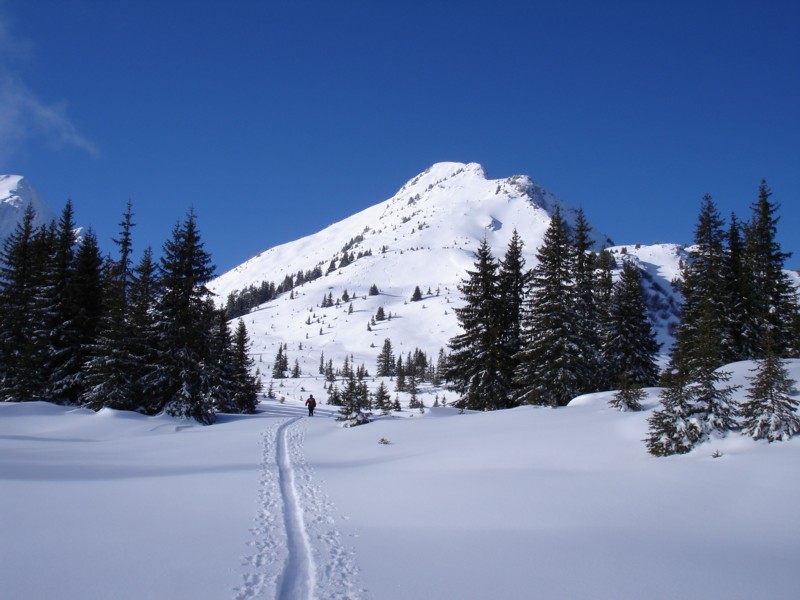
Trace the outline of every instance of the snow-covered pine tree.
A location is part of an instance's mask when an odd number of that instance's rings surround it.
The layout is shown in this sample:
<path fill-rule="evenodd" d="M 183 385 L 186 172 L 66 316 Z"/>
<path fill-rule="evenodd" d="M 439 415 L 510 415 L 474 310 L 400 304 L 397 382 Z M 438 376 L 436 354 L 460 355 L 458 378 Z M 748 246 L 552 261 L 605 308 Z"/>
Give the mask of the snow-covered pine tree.
<path fill-rule="evenodd" d="M 739 429 L 737 418 L 739 414 L 739 407 L 732 395 L 739 386 L 732 386 L 727 384 L 730 378 L 729 372 L 713 368 L 713 363 L 709 362 L 705 364 L 698 363 L 694 371 L 690 374 L 691 382 L 688 386 L 690 397 L 691 415 L 696 418 L 703 437 L 700 442 L 713 436 L 724 437 L 728 432 Z"/>
<path fill-rule="evenodd" d="M 662 404 L 662 408 L 655 410 L 648 419 L 649 429 L 648 436 L 645 441 L 649 452 L 655 456 L 666 456 L 688 453 L 700 440 L 702 436 L 702 430 L 697 421 L 692 415 L 691 395 L 683 375 L 675 375 L 671 380 L 670 385 L 662 390 L 660 397 Z"/>
<path fill-rule="evenodd" d="M 204 250 L 194 212 L 190 211 L 183 223 L 175 224 L 171 239 L 164 244 L 160 267 L 161 294 L 158 299 L 156 329 L 158 340 L 159 362 L 155 383 L 160 402 L 169 415 L 194 419 L 204 424 L 211 424 L 215 419 L 214 408 L 207 390 L 203 388 L 205 377 L 204 369 L 209 359 L 208 352 L 212 318 L 210 293 L 206 285 L 214 271 L 210 255 Z"/>
<path fill-rule="evenodd" d="M 580 344 L 575 306 L 575 288 L 572 274 L 574 250 L 565 221 L 557 207 L 546 232 L 543 242 L 537 253 L 538 264 L 533 270 L 528 287 L 522 319 L 522 333 L 523 347 L 519 354 L 515 383 L 518 403 L 554 406 L 564 406 L 579 393 L 579 385 L 585 380 L 584 363 L 578 353 Z"/>
<path fill-rule="evenodd" d="M 634 381 L 628 375 L 624 375 L 620 378 L 618 391 L 613 395 L 609 401 L 609 405 L 621 411 L 639 411 L 643 408 L 641 403 L 647 396 L 640 384 Z"/>
<path fill-rule="evenodd" d="M 752 382 L 748 390 L 747 399 L 741 406 L 743 432 L 756 440 L 765 439 L 769 442 L 785 441 L 800 432 L 800 418 L 797 414 L 797 409 L 800 403 L 796 397 L 797 391 L 794 387 L 795 381 L 790 378 L 784 363 L 772 349 L 771 344 L 767 344 L 766 352 L 763 359 L 758 361 L 753 376 L 748 378 Z"/>
<path fill-rule="evenodd" d="M 356 426 L 368 423 L 371 415 L 368 404 L 368 396 L 363 392 L 367 387 L 363 384 L 358 384 L 352 371 L 346 380 L 344 388 L 341 393 L 341 406 L 336 420 L 341 421 L 345 427 L 349 427 Z"/>
<path fill-rule="evenodd" d="M 458 393 L 464 406 L 473 410 L 493 410 L 507 406 L 509 387 L 502 379 L 499 337 L 501 322 L 500 299 L 498 295 L 498 265 L 491 253 L 488 241 L 484 238 L 475 254 L 474 270 L 467 270 L 467 278 L 460 283 L 458 289 L 462 294 L 464 306 L 453 309 L 463 332 L 448 341 L 451 351 L 445 378 L 449 388 Z"/>
<path fill-rule="evenodd" d="M 656 385 L 658 370 L 656 359 L 659 347 L 649 319 L 641 285 L 640 270 L 629 260 L 625 260 L 619 280 L 614 284 L 606 324 L 606 338 L 603 349 L 603 358 L 604 368 L 614 388 L 621 389 L 623 385 L 644 387 Z"/>

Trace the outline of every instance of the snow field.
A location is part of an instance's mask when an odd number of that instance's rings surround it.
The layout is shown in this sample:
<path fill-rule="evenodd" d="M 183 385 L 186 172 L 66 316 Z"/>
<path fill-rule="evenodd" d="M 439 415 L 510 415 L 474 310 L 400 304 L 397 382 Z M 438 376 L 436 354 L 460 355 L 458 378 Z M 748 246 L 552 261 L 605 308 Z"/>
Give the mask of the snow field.
<path fill-rule="evenodd" d="M 491 413 L 463 413 L 449 407 L 380 418 L 368 425 L 344 429 L 333 419 L 335 408 L 323 405 L 308 419 L 299 398 L 262 403 L 260 414 L 243 417 L 224 416 L 209 428 L 165 417 L 149 417 L 106 410 L 96 413 L 37 403 L 0 405 L 0 589 L 2 597 L 82 600 L 113 598 L 218 599 L 280 598 L 357 599 L 569 599 L 670 600 L 690 597 L 729 600 L 794 596 L 794 564 L 800 552 L 800 523 L 795 506 L 800 487 L 797 471 L 800 439 L 770 445 L 735 434 L 703 444 L 688 455 L 657 459 L 647 454 L 643 441 L 659 390 L 650 389 L 643 413 L 620 413 L 608 407 L 609 393 L 579 397 L 564 409 L 527 407 Z M 751 362 L 730 365 L 733 382 L 746 381 Z M 800 361 L 790 361 L 790 376 L 800 380 Z"/>

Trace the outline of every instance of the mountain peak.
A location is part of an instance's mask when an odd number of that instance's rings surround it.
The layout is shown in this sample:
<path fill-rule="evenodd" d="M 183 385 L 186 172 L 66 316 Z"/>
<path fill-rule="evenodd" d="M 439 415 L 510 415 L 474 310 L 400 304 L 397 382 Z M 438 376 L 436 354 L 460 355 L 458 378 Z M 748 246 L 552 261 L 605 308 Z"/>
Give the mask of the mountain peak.
<path fill-rule="evenodd" d="M 440 162 L 433 165 L 412 179 L 402 186 L 395 196 L 399 196 L 406 193 L 419 193 L 422 191 L 428 190 L 447 181 L 460 176 L 465 179 L 470 178 L 485 180 L 487 179 L 484 169 L 480 164 L 476 163 L 444 162 Z"/>
<path fill-rule="evenodd" d="M 50 223 L 56 216 L 49 207 L 40 197 L 24 176 L 7 174 L 0 176 L 0 243 L 13 233 L 17 223 L 21 221 L 27 206 L 31 205 L 36 213 L 34 221 L 34 227 Z"/>

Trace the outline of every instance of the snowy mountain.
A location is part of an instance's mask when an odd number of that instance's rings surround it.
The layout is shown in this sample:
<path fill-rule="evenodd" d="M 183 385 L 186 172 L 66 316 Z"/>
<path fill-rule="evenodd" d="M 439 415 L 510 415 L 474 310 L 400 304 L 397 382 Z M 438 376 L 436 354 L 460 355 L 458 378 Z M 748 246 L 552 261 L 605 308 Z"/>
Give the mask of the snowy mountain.
<path fill-rule="evenodd" d="M 34 224 L 35 227 L 49 223 L 57 217 L 24 177 L 17 175 L 0 175 L 0 245 L 12 234 L 17 224 L 22 218 L 28 205 L 33 207 L 36 213 Z"/>
<path fill-rule="evenodd" d="M 290 361 L 298 360 L 303 373 L 317 372 L 321 352 L 339 366 L 347 355 L 374 371 L 376 354 L 387 337 L 398 355 L 418 348 L 434 357 L 459 330 L 452 308 L 462 302 L 457 287 L 475 261 L 473 253 L 485 237 L 497 259 L 503 258 L 515 228 L 524 242 L 527 267 L 535 266 L 535 255 L 557 206 L 569 224 L 573 224 L 578 212 L 525 176 L 489 180 L 480 164 L 438 163 L 404 184 L 394 196 L 310 236 L 269 249 L 214 280 L 210 286 L 223 304 L 231 293 L 269 281 L 279 284 L 287 277 L 320 268 L 326 275 L 301 285 L 252 311 L 245 318 L 258 362 L 271 363 L 280 344 L 288 344 Z M 612 247 L 619 268 L 625 256 L 637 262 L 645 272 L 653 316 L 664 351 L 670 344 L 669 326 L 677 317 L 670 281 L 676 275 L 682 249 L 674 244 L 649 247 Z M 591 232 L 597 249 L 612 246 L 609 237 L 595 229 Z M 394 318 L 367 327 L 380 306 Z M 422 302 L 409 302 L 416 285 L 424 293 Z M 339 307 L 321 308 L 322 300 L 330 294 Z M 339 265 L 346 252 L 356 260 L 340 269 Z M 367 294 L 373 284 L 381 291 L 376 297 Z"/>

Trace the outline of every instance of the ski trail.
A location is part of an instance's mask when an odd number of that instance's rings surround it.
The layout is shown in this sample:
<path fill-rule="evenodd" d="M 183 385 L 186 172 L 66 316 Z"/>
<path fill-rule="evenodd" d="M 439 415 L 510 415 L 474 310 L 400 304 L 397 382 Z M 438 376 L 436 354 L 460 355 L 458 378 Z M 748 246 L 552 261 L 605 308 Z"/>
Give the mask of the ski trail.
<path fill-rule="evenodd" d="M 302 510 L 295 487 L 295 481 L 293 465 L 288 451 L 286 430 L 302 417 L 296 417 L 280 425 L 278 432 L 276 455 L 279 477 L 280 494 L 283 500 L 284 510 L 284 524 L 287 540 L 288 557 L 278 585 L 277 599 L 282 600 L 309 600 L 313 589 L 314 575 L 314 565 L 304 522 Z"/>
<path fill-rule="evenodd" d="M 304 512 L 305 535 L 310 545 L 315 569 L 313 597 L 322 600 L 366 600 L 366 590 L 360 587 L 358 566 L 353 552 L 344 547 L 341 534 L 336 527 L 335 507 L 319 484 L 314 481 L 312 468 L 306 462 L 303 450 L 306 419 L 292 423 L 286 430 L 287 441 L 294 473 L 294 483 L 298 501 Z"/>
<path fill-rule="evenodd" d="M 254 527 L 250 529 L 252 553 L 244 558 L 243 564 L 251 568 L 243 575 L 243 583 L 235 589 L 235 600 L 251 600 L 258 598 L 277 600 L 363 600 L 365 591 L 358 586 L 358 569 L 354 555 L 343 546 L 336 526 L 334 506 L 320 486 L 314 482 L 312 470 L 305 460 L 303 449 L 305 430 L 301 416 L 271 424 L 261 435 L 262 449 L 258 506 Z"/>

